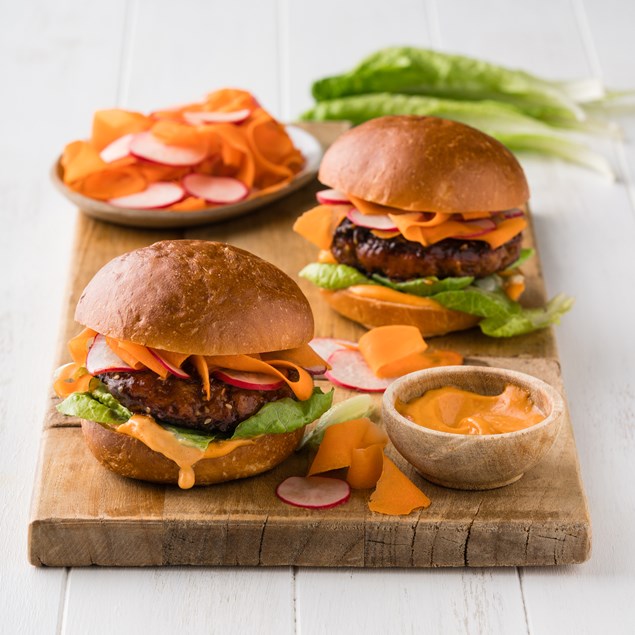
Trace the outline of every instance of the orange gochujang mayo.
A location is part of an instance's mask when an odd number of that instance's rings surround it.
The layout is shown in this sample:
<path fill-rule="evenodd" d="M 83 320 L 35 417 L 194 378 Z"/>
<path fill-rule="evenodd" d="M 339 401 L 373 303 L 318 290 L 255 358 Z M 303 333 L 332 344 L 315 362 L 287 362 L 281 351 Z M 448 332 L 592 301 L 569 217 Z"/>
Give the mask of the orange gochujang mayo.
<path fill-rule="evenodd" d="M 428 391 L 423 395 L 405 403 L 397 399 L 395 406 L 398 412 L 418 425 L 438 431 L 458 434 L 479 435 L 501 434 L 521 430 L 537 424 L 545 419 L 544 413 L 535 405 L 527 391 L 517 386 L 507 385 L 501 395 L 487 396 L 450 386 Z"/>

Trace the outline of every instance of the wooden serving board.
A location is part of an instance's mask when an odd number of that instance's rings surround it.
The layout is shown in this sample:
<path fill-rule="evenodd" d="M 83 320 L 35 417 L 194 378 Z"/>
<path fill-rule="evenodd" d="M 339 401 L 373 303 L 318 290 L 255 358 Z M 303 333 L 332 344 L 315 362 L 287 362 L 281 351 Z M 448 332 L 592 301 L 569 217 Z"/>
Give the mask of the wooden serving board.
<path fill-rule="evenodd" d="M 369 491 L 355 491 L 347 504 L 328 510 L 311 511 L 289 506 L 276 499 L 275 488 L 287 476 L 305 474 L 311 457 L 305 452 L 297 453 L 271 472 L 244 480 L 187 491 L 129 480 L 111 473 L 98 464 L 84 444 L 78 420 L 59 415 L 54 407 L 58 401 L 52 392 L 45 422 L 29 532 L 29 560 L 37 566 L 272 565 L 379 567 L 498 566 L 571 564 L 586 561 L 590 552 L 590 522 L 571 425 L 568 417 L 556 443 L 544 460 L 515 484 L 493 491 L 465 492 L 438 487 L 422 479 L 390 445 L 387 451 L 396 463 L 433 500 L 430 508 L 399 517 L 371 513 L 367 506 Z M 79 215 L 65 317 L 60 335 L 58 363 L 67 362 L 66 341 L 79 329 L 73 320 L 74 308 L 84 286 L 103 264 L 123 252 L 163 239 L 187 237 L 224 241 L 240 246 L 276 264 L 294 278 L 302 266 L 315 259 L 316 249 L 291 231 L 292 222 L 301 213 L 315 204 L 316 183 L 251 215 L 224 224 L 185 230 L 144 231 L 110 225 Z M 432 345 L 461 351 L 469 363 L 510 368 L 534 375 L 563 390 L 552 330 L 506 340 L 490 339 L 473 330 L 433 340 Z M 313 286 L 300 279 L 301 287 L 311 301 L 316 320 L 316 335 L 357 339 L 364 329 L 330 311 Z M 539 305 L 545 298 L 538 258 L 524 267 L 528 280 L 527 303 Z M 345 129 L 343 124 L 314 124 L 306 127 L 326 145 Z M 344 399 L 351 393 L 337 388 L 336 399 Z M 532 232 L 527 231 L 527 244 L 533 244 Z"/>

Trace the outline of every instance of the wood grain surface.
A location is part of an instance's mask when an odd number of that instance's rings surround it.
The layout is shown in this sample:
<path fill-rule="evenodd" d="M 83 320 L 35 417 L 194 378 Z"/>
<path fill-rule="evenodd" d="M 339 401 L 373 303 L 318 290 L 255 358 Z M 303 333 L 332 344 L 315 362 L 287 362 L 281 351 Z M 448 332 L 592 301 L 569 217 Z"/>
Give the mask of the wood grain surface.
<path fill-rule="evenodd" d="M 128 480 L 112 474 L 96 462 L 84 444 L 78 420 L 60 416 L 55 409 L 56 398 L 51 393 L 51 404 L 44 423 L 44 434 L 30 530 L 29 560 L 36 565 L 59 566 L 238 565 L 384 567 L 494 566 L 571 564 L 586 560 L 590 547 L 590 526 L 571 427 L 568 417 L 557 443 L 544 460 L 512 486 L 486 492 L 458 492 L 426 483 L 391 446 L 389 455 L 434 501 L 431 507 L 400 518 L 373 514 L 367 508 L 368 492 L 355 491 L 349 503 L 331 510 L 312 511 L 286 506 L 275 497 L 275 486 L 287 476 L 306 473 L 310 456 L 300 452 L 267 474 L 223 485 L 186 491 Z M 79 216 L 70 282 L 65 300 L 67 308 L 60 339 L 58 363 L 68 361 L 64 343 L 79 329 L 71 317 L 84 285 L 104 263 L 120 253 L 166 238 L 192 237 L 231 242 L 271 261 L 292 276 L 315 256 L 315 249 L 290 230 L 297 215 L 314 204 L 315 184 L 250 216 L 223 224 L 186 230 L 152 231 L 123 228 Z M 430 345 L 461 350 L 471 363 L 509 368 L 532 374 L 563 390 L 552 331 L 548 330 L 504 341 L 488 339 L 474 330 L 433 340 Z M 321 300 L 315 288 L 301 280 L 316 317 L 316 335 L 357 339 L 364 329 L 333 313 Z M 527 269 L 529 303 L 544 302 L 544 287 L 537 260 Z M 345 128 L 343 124 L 311 124 L 310 130 L 327 145 Z M 347 397 L 349 392 L 337 389 L 337 400 Z M 526 239 L 532 245 L 531 230 Z"/>

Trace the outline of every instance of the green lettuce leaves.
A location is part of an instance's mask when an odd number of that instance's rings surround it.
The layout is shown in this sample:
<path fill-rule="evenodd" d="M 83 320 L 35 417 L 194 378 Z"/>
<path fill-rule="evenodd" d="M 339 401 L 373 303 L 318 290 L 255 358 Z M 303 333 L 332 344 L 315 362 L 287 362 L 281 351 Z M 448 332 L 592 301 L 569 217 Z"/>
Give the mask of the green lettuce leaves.
<path fill-rule="evenodd" d="M 316 387 L 311 397 L 305 401 L 296 401 L 290 398 L 286 398 L 266 404 L 255 414 L 238 425 L 233 434 L 232 439 L 249 438 L 263 434 L 272 434 L 292 432 L 316 420 L 331 407 L 333 396 L 333 390 L 327 393 Z"/>
<path fill-rule="evenodd" d="M 266 404 L 258 412 L 239 424 L 231 437 L 220 433 L 196 431 L 164 423 L 158 424 L 174 435 L 181 443 L 204 451 L 212 441 L 227 439 L 249 438 L 265 434 L 272 434 L 292 432 L 316 420 L 330 408 L 333 400 L 333 391 L 326 393 L 316 387 L 308 400 L 298 401 L 288 398 Z M 57 409 L 60 413 L 85 419 L 106 425 L 113 428 L 127 421 L 133 414 L 116 400 L 107 390 L 102 382 L 95 379 L 90 391 L 82 393 L 73 393 L 58 405 Z"/>
<path fill-rule="evenodd" d="M 81 393 L 74 393 L 69 396 L 57 406 L 57 410 L 63 414 L 113 426 L 123 423 L 131 417 L 132 413 L 117 401 L 107 390 L 103 383 L 96 379 L 91 382 L 91 391 Z"/>
<path fill-rule="evenodd" d="M 356 269 L 347 265 L 324 263 L 310 263 L 299 272 L 299 275 L 310 281 L 318 287 L 329 290 L 338 290 L 343 289 L 360 284 L 374 284 L 373 281 L 365 276 Z"/>
<path fill-rule="evenodd" d="M 560 294 L 547 303 L 546 307 L 536 308 L 525 308 L 519 303 L 510 299 L 504 292 L 502 278 L 495 274 L 476 280 L 472 277 L 452 277 L 441 279 L 434 277 L 422 278 L 399 282 L 377 275 L 368 278 L 355 269 L 345 265 L 312 263 L 301 270 L 299 275 L 319 287 L 330 290 L 337 290 L 360 284 L 379 284 L 401 292 L 432 299 L 445 307 L 480 317 L 479 327 L 484 334 L 494 337 L 509 337 L 529 333 L 559 323 L 561 317 L 573 306 L 573 298 Z M 506 271 L 516 269 L 534 255 L 534 249 L 523 249 L 519 258 Z"/>

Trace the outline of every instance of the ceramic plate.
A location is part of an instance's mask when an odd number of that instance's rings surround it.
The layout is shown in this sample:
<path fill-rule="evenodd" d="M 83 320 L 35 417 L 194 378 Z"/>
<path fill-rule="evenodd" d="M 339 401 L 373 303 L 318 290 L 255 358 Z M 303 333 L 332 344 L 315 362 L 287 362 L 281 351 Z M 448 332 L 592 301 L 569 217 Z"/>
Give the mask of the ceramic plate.
<path fill-rule="evenodd" d="M 301 151 L 306 160 L 304 168 L 285 187 L 271 193 L 229 205 L 212 207 L 194 211 L 154 210 L 142 210 L 116 207 L 105 202 L 89 198 L 72 190 L 65 185 L 61 178 L 62 170 L 59 158 L 52 168 L 52 179 L 58 190 L 84 213 L 94 218 L 122 225 L 151 228 L 182 227 L 214 223 L 240 216 L 292 193 L 313 179 L 317 172 L 323 153 L 322 145 L 313 135 L 296 126 L 286 126 L 287 130 L 296 147 Z"/>

